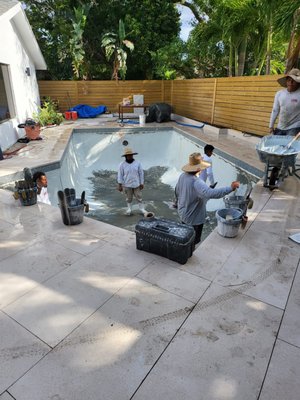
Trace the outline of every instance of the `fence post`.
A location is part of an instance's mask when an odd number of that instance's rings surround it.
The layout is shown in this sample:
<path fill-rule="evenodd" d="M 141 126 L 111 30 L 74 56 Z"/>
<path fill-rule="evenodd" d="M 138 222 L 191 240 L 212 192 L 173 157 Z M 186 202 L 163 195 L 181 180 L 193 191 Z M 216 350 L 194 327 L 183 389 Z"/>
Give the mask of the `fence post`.
<path fill-rule="evenodd" d="M 216 96 L 217 84 L 217 78 L 215 78 L 214 83 L 213 99 L 212 104 L 211 116 L 211 120 L 210 123 L 213 124 L 214 120 L 215 103 Z"/>

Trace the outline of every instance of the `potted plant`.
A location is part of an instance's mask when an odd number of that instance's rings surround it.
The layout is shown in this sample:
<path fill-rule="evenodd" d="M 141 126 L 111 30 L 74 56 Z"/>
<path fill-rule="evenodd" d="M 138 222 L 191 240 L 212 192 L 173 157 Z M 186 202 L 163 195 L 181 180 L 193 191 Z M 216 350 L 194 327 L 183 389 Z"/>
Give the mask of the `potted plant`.
<path fill-rule="evenodd" d="M 58 107 L 57 103 L 50 98 L 46 98 L 42 103 L 41 107 L 39 108 L 39 112 L 33 114 L 33 117 L 36 123 L 41 126 L 58 125 L 63 122 L 64 118 L 62 113 L 58 112 Z"/>

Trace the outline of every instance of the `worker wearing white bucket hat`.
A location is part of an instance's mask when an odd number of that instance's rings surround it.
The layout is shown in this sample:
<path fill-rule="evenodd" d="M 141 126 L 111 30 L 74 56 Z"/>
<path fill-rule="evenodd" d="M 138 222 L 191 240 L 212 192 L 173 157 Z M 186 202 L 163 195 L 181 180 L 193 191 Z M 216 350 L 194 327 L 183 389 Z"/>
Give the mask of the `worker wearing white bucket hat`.
<path fill-rule="evenodd" d="M 127 205 L 126 215 L 132 215 L 132 205 L 133 197 L 135 197 L 138 202 L 140 211 L 143 215 L 147 213 L 144 207 L 142 200 L 142 191 L 144 187 L 144 173 L 140 162 L 134 159 L 133 156 L 139 154 L 135 152 L 130 148 L 128 146 L 124 151 L 123 157 L 125 157 L 125 161 L 121 162 L 119 166 L 118 173 L 118 190 L 125 193 Z"/>
<path fill-rule="evenodd" d="M 270 132 L 276 135 L 288 135 L 295 136 L 300 130 L 300 69 L 294 68 L 282 77 L 277 80 L 278 83 L 285 88 L 277 92 L 274 99 L 274 102 L 269 124 Z M 278 116 L 278 123 L 276 129 L 273 127 Z"/>

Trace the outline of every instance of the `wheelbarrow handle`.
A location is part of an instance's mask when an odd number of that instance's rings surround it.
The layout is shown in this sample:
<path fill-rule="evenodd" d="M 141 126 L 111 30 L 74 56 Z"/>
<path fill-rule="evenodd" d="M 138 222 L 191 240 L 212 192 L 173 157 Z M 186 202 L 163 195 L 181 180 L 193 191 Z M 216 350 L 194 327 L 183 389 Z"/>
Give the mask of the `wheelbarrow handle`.
<path fill-rule="evenodd" d="M 296 141 L 300 136 L 300 132 L 299 131 L 297 135 L 295 135 L 295 136 L 287 145 L 286 147 L 289 148 L 291 147 L 292 143 Z"/>

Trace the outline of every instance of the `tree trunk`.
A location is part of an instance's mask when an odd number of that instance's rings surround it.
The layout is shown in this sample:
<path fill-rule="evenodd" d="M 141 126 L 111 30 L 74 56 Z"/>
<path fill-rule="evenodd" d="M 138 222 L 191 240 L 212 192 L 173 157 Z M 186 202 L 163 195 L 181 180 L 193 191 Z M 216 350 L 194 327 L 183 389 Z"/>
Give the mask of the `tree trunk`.
<path fill-rule="evenodd" d="M 233 62 L 233 48 L 231 39 L 230 37 L 229 46 L 229 57 L 228 72 L 228 76 L 231 77 L 233 76 L 233 70 L 232 72 Z"/>
<path fill-rule="evenodd" d="M 300 8 L 299 8 L 294 12 L 293 25 L 291 35 L 288 47 L 287 54 L 286 67 L 285 72 L 286 72 L 290 71 L 293 67 L 297 67 L 299 55 L 300 53 L 300 35 L 298 38 L 297 35 L 297 25 L 299 21 L 300 17 Z"/>
<path fill-rule="evenodd" d="M 234 76 L 238 76 L 238 49 L 235 45 L 234 50 Z"/>
<path fill-rule="evenodd" d="M 267 43 L 266 62 L 266 70 L 265 75 L 270 75 L 271 73 L 271 64 L 272 48 L 273 30 L 272 18 L 272 14 L 270 18 L 269 28 L 267 34 Z"/>
<path fill-rule="evenodd" d="M 238 63 L 238 76 L 243 76 L 245 63 L 246 53 L 247 43 L 247 39 L 248 38 L 244 37 L 241 42 L 240 47 L 239 45 Z"/>

